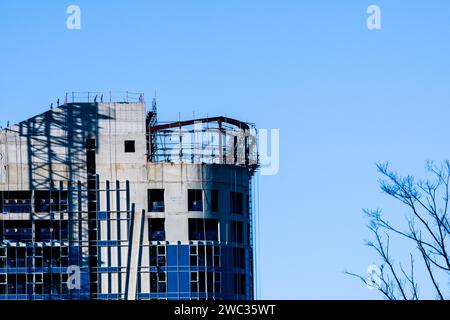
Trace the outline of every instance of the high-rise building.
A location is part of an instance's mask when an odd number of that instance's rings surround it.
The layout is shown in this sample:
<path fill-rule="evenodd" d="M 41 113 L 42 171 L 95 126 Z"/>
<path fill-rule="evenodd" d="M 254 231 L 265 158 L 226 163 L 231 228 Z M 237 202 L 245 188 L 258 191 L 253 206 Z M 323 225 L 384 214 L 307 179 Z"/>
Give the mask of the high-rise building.
<path fill-rule="evenodd" d="M 255 129 L 253 125 L 225 117 L 219 117 L 170 122 L 158 122 L 156 102 L 147 110 L 143 95 L 128 94 L 116 102 L 106 94 L 67 94 L 63 104 L 0 131 L 0 299 L 175 299 L 254 299 L 253 197 L 252 178 L 258 166 Z"/>

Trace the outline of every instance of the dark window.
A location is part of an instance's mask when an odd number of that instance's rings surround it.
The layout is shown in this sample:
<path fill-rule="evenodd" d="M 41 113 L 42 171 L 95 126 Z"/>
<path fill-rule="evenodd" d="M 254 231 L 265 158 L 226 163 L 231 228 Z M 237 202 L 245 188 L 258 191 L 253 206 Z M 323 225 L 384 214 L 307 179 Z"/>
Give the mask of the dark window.
<path fill-rule="evenodd" d="M 55 240 L 60 241 L 68 241 L 68 220 L 35 220 L 35 240 L 39 242 Z"/>
<path fill-rule="evenodd" d="M 158 291 L 161 293 L 165 293 L 167 290 L 167 286 L 165 282 L 159 282 L 158 285 Z"/>
<path fill-rule="evenodd" d="M 67 191 L 53 190 L 55 191 L 36 191 L 34 199 L 35 205 L 35 212 L 43 213 L 58 212 L 62 212 L 67 211 L 68 203 L 68 198 Z"/>
<path fill-rule="evenodd" d="M 26 292 L 26 274 L 17 274 L 17 294 L 25 294 Z"/>
<path fill-rule="evenodd" d="M 50 267 L 52 260 L 52 247 L 44 247 L 43 250 L 43 266 L 46 267 Z"/>
<path fill-rule="evenodd" d="M 52 274 L 51 279 L 51 292 L 54 293 L 59 294 L 63 293 L 63 290 L 68 287 L 66 285 L 62 286 L 61 285 L 61 274 L 59 274 L 55 273 L 57 274 Z"/>
<path fill-rule="evenodd" d="M 8 247 L 7 252 L 8 257 L 7 258 L 7 266 L 10 267 L 16 267 L 18 268 L 25 267 L 25 248 L 23 247 Z"/>
<path fill-rule="evenodd" d="M 245 268 L 245 249 L 241 248 L 233 248 L 233 255 L 234 267 L 237 268 Z"/>
<path fill-rule="evenodd" d="M 232 242 L 241 243 L 243 243 L 243 238 L 244 240 L 243 233 L 243 222 L 236 221 L 232 221 L 231 226 L 231 236 Z"/>
<path fill-rule="evenodd" d="M 45 273 L 43 277 L 44 277 L 44 282 L 43 280 L 44 286 L 43 284 L 44 293 L 46 294 L 50 294 L 51 290 L 51 274 L 47 273 Z"/>
<path fill-rule="evenodd" d="M 189 240 L 203 240 L 218 241 L 218 219 L 189 219 Z"/>
<path fill-rule="evenodd" d="M 238 214 L 242 214 L 243 212 L 243 194 L 239 192 L 231 192 L 230 195 L 230 203 L 231 213 Z"/>
<path fill-rule="evenodd" d="M 203 190 L 195 189 L 190 189 L 192 190 L 188 190 L 188 211 L 203 211 L 202 191 Z"/>
<path fill-rule="evenodd" d="M 43 275 L 41 274 L 35 274 L 35 282 L 38 283 L 42 283 L 43 281 Z"/>
<path fill-rule="evenodd" d="M 152 245 L 151 247 L 150 245 L 150 266 L 157 266 L 157 247 Z"/>
<path fill-rule="evenodd" d="M 149 189 L 148 192 L 148 196 L 149 212 L 164 212 L 165 210 L 164 195 L 164 189 Z"/>
<path fill-rule="evenodd" d="M 190 249 L 190 265 L 193 266 L 197 266 L 198 264 L 197 258 L 197 254 L 198 250 L 197 251 L 197 246 L 191 246 Z"/>
<path fill-rule="evenodd" d="M 251 212 L 250 213 L 251 209 L 250 197 L 248 193 L 246 196 L 246 212 L 247 216 L 250 216 Z"/>
<path fill-rule="evenodd" d="M 35 293 L 38 294 L 43 294 L 43 285 L 41 284 L 36 284 L 35 287 Z"/>
<path fill-rule="evenodd" d="M 16 260 L 16 248 L 18 247 L 8 247 L 7 250 L 7 258 L 6 263 L 7 261 L 7 267 L 15 268 L 17 267 Z"/>
<path fill-rule="evenodd" d="M 198 292 L 198 273 L 196 272 L 191 272 L 191 292 L 196 293 Z"/>
<path fill-rule="evenodd" d="M 7 191 L 3 193 L 3 207 L 2 211 L 5 213 L 30 213 L 32 208 L 31 203 L 31 191 Z"/>
<path fill-rule="evenodd" d="M 8 294 L 16 294 L 16 289 L 17 275 L 15 274 L 8 274 L 7 278 L 8 282 Z"/>
<path fill-rule="evenodd" d="M 150 264 L 151 266 L 155 266 L 162 267 L 166 265 L 165 247 L 163 246 L 150 245 Z"/>
<path fill-rule="evenodd" d="M 196 266 L 198 265 L 197 256 L 191 255 L 190 258 L 190 266 Z"/>
<path fill-rule="evenodd" d="M 150 229 L 150 241 L 165 241 L 165 229 L 164 227 L 165 223 L 165 219 L 155 218 L 153 219 L 149 219 Z"/>
<path fill-rule="evenodd" d="M 211 211 L 214 212 L 218 212 L 219 210 L 219 194 L 218 190 L 211 190 Z"/>
<path fill-rule="evenodd" d="M 216 293 L 220 293 L 221 291 L 221 273 L 217 272 L 213 275 L 215 275 L 214 284 L 214 288 Z"/>
<path fill-rule="evenodd" d="M 86 142 L 86 167 L 88 178 L 88 189 L 95 189 L 96 187 L 96 140 L 94 139 L 87 139 Z M 88 195 L 89 199 L 92 196 Z"/>
<path fill-rule="evenodd" d="M 214 266 L 216 267 L 220 267 L 221 265 L 221 250 L 220 246 L 215 246 L 214 249 Z"/>
<path fill-rule="evenodd" d="M 95 150 L 96 148 L 96 140 L 94 139 L 87 139 L 86 142 L 86 149 L 91 150 Z"/>
<path fill-rule="evenodd" d="M 26 251 L 24 247 L 16 247 L 16 263 L 17 267 L 25 267 L 26 265 Z"/>
<path fill-rule="evenodd" d="M 166 281 L 165 283 L 166 278 L 166 274 L 163 272 L 151 272 L 150 275 L 150 292 L 155 293 L 165 293 L 167 290 Z"/>
<path fill-rule="evenodd" d="M 41 257 L 36 257 L 35 259 L 35 263 L 34 266 L 38 268 L 42 267 L 43 265 L 43 258 Z"/>
<path fill-rule="evenodd" d="M 162 255 L 158 255 L 158 261 L 157 259 L 158 267 L 161 267 L 166 265 L 166 257 L 164 255 L 160 256 Z"/>
<path fill-rule="evenodd" d="M 199 244 L 198 247 L 198 265 L 201 266 L 209 266 L 207 267 L 213 266 L 214 259 L 213 252 L 213 246 L 209 245 L 203 245 Z"/>
<path fill-rule="evenodd" d="M 239 274 L 235 274 L 234 276 L 235 290 L 235 294 L 240 295 L 245 295 L 246 293 L 246 283 L 245 275 Z"/>
<path fill-rule="evenodd" d="M 156 272 L 151 272 L 150 275 L 150 292 L 155 293 L 157 293 L 158 289 L 157 291 L 157 274 Z"/>
<path fill-rule="evenodd" d="M 6 220 L 4 221 L 0 221 L 0 241 L 5 240 L 19 241 L 26 242 L 32 242 L 32 222 L 28 220 L 29 221 L 23 220 Z"/>
<path fill-rule="evenodd" d="M 133 140 L 128 140 L 126 141 L 125 142 L 125 153 L 134 153 L 135 151 L 135 141 Z"/>
<path fill-rule="evenodd" d="M 199 288 L 199 292 L 206 292 L 206 288 L 208 292 L 213 292 L 214 274 L 213 272 L 199 272 L 198 278 Z"/>

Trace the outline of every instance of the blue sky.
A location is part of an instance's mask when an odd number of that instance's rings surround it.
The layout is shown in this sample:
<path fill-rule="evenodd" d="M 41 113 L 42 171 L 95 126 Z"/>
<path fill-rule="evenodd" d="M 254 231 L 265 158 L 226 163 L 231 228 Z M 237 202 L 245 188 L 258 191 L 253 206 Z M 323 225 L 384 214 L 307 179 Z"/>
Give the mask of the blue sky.
<path fill-rule="evenodd" d="M 379 192 L 374 162 L 389 161 L 401 172 L 423 175 L 426 159 L 439 161 L 449 158 L 450 114 L 450 2 L 444 0 L 412 1 L 353 0 L 349 1 L 266 1 L 262 0 L 174 1 L 48 1 L 0 2 L 0 124 L 13 123 L 45 110 L 67 91 L 136 91 L 158 96 L 160 119 L 191 118 L 194 111 L 197 116 L 223 114 L 256 123 L 259 128 L 279 128 L 281 136 L 280 174 L 260 177 L 260 257 L 261 297 L 268 299 L 378 299 L 381 295 L 342 273 L 344 269 L 364 273 L 368 265 L 378 261 L 374 253 L 363 245 L 363 240 L 369 237 L 361 209 L 382 207 L 387 214 L 402 215 L 407 211 Z M 366 28 L 366 9 L 371 3 L 381 7 L 382 30 L 370 31 Z M 66 9 L 71 3 L 81 6 L 81 30 L 68 30 Z M 399 243 L 398 252 L 405 252 L 408 248 Z"/>

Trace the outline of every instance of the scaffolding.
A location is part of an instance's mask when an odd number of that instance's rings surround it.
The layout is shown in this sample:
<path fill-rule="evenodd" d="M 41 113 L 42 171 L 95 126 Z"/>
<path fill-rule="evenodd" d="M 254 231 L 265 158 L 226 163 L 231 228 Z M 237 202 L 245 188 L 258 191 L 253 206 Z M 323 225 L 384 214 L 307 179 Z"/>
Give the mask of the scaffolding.
<path fill-rule="evenodd" d="M 238 121 L 230 118 L 222 117 L 213 117 L 186 121 L 170 122 L 160 122 L 156 125 L 150 123 L 148 127 L 150 144 L 149 155 L 150 162 L 158 163 L 163 162 L 176 163 L 219 164 L 229 164 L 247 167 L 252 173 L 258 168 L 258 157 L 256 141 L 256 137 L 257 133 L 254 125 Z"/>
<path fill-rule="evenodd" d="M 46 191 L 32 190 L 18 199 L 19 192 L 0 191 L 1 206 L 0 233 L 0 299 L 27 299 L 31 300 L 52 299 L 98 299 L 107 298 L 126 299 L 127 287 L 130 277 L 130 260 L 128 256 L 120 257 L 122 253 L 131 254 L 132 229 L 135 217 L 134 206 L 131 202 L 129 182 L 115 182 L 114 186 L 108 181 L 104 182 L 105 188 L 100 188 L 99 177 L 95 176 L 95 189 L 83 187 L 81 182 L 64 188 L 63 183 L 59 183 L 59 188 L 52 188 Z M 68 284 L 71 265 L 80 269 L 80 288 L 71 289 Z M 117 289 L 112 293 L 112 277 L 117 278 Z M 115 264 L 110 256 L 113 250 L 118 254 Z M 92 201 L 96 202 L 93 209 L 90 205 Z M 121 199 L 126 199 L 123 205 Z"/>

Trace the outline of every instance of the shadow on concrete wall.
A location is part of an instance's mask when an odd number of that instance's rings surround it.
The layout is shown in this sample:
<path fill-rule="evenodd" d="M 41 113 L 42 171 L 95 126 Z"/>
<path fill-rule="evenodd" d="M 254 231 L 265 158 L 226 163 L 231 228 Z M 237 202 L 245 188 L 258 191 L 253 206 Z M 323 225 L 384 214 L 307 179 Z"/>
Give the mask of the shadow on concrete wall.
<path fill-rule="evenodd" d="M 86 180 L 86 139 L 96 139 L 98 149 L 99 120 L 104 119 L 110 119 L 110 116 L 100 115 L 97 103 L 75 103 L 59 107 L 19 123 L 19 135 L 27 139 L 27 155 L 29 166 L 28 173 L 30 190 L 41 189 L 48 189 L 56 185 L 58 181 L 70 181 L 74 183 Z"/>
<path fill-rule="evenodd" d="M 56 190 L 62 181 L 70 183 L 71 187 L 68 194 L 68 203 L 69 221 L 74 221 L 72 215 L 77 213 L 78 217 L 79 242 L 90 234 L 90 226 L 81 222 L 80 210 L 89 206 L 89 191 L 88 186 L 89 176 L 87 158 L 87 139 L 95 139 L 95 149 L 99 149 L 99 126 L 100 120 L 109 120 L 113 117 L 100 114 L 98 103 L 71 103 L 51 110 L 24 121 L 18 124 L 19 130 L 18 135 L 26 139 L 28 171 L 29 185 L 29 190 Z M 89 282 L 91 277 L 96 277 L 92 268 L 97 266 L 97 261 L 92 261 L 83 253 L 80 245 L 78 255 L 79 259 L 77 263 L 82 269 L 82 292 L 90 292 Z M 69 234 L 73 236 L 73 223 L 69 222 Z M 93 216 L 89 216 L 89 223 L 96 218 L 96 211 Z M 81 194 L 81 186 L 80 182 L 85 185 Z M 87 272 L 85 268 L 89 268 Z"/>

